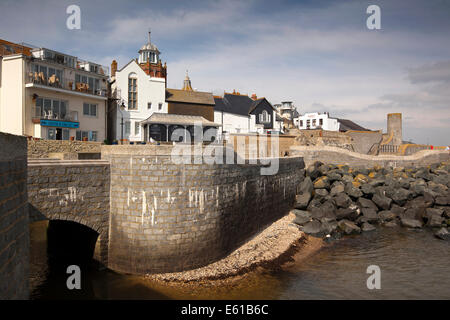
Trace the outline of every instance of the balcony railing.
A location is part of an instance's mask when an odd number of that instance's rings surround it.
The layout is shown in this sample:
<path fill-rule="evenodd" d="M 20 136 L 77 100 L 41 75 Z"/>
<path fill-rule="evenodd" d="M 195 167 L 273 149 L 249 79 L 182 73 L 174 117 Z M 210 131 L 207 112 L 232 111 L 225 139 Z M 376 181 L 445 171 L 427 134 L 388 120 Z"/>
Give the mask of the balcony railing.
<path fill-rule="evenodd" d="M 41 72 L 29 72 L 28 76 L 27 83 L 31 83 L 45 86 L 59 89 L 63 89 L 77 92 L 90 94 L 98 96 L 106 97 L 106 89 L 92 88 L 86 83 L 76 82 L 72 79 L 63 78 L 59 78 L 55 75 L 47 77 Z"/>
<path fill-rule="evenodd" d="M 109 67 L 97 64 L 84 60 L 79 59 L 75 57 L 64 54 L 51 50 L 44 48 L 37 48 L 32 51 L 33 58 L 44 61 L 50 62 L 85 71 L 103 76 L 109 76 Z"/>
<path fill-rule="evenodd" d="M 37 106 L 33 106 L 33 119 L 40 120 L 40 119 L 53 120 L 69 121 L 76 122 L 78 121 L 78 112 L 76 111 L 72 111 L 58 110 L 60 111 L 50 109 L 46 110 L 41 107 Z"/>

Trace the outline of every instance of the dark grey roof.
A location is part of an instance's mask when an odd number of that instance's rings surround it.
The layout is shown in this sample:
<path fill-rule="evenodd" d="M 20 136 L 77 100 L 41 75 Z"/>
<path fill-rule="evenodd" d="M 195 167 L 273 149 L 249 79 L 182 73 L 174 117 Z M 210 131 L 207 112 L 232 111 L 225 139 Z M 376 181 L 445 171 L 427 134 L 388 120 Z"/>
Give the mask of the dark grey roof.
<path fill-rule="evenodd" d="M 351 130 L 362 131 L 371 131 L 357 124 L 350 120 L 346 119 L 341 119 L 337 118 L 337 119 L 340 124 L 340 131 L 347 131 Z"/>
<path fill-rule="evenodd" d="M 214 98 L 216 104 L 215 106 L 215 110 L 230 113 L 246 116 L 248 116 L 249 111 L 254 101 L 252 99 L 245 95 L 229 94 L 225 94 L 223 98 Z"/>
<path fill-rule="evenodd" d="M 274 110 L 276 109 L 269 103 L 271 102 L 268 102 L 264 97 L 259 99 L 258 99 L 254 101 L 253 102 L 250 108 L 249 113 L 251 113 L 256 109 L 258 105 L 264 101 L 266 101 L 269 106 Z"/>

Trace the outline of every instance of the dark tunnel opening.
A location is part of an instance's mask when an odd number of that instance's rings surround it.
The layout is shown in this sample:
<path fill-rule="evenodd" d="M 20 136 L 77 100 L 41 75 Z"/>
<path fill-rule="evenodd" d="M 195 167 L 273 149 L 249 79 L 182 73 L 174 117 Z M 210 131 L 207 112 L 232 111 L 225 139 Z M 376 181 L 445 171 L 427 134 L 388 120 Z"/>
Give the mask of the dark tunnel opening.
<path fill-rule="evenodd" d="M 99 235 L 97 232 L 86 226 L 75 222 L 62 220 L 51 220 L 48 225 L 47 232 L 47 239 L 48 243 L 47 250 L 49 262 L 79 264 L 89 264 L 92 260 L 94 253 L 96 242 Z"/>

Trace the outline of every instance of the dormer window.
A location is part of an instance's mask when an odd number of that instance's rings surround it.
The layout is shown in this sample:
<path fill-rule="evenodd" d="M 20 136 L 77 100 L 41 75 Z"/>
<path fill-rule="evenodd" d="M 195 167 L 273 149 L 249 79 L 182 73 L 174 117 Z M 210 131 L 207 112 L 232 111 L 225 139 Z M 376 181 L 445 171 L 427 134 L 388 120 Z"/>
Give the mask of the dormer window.
<path fill-rule="evenodd" d="M 260 115 L 259 114 L 260 120 L 260 122 L 263 123 L 270 123 L 271 121 L 271 117 L 269 113 L 265 110 L 264 109 Z"/>

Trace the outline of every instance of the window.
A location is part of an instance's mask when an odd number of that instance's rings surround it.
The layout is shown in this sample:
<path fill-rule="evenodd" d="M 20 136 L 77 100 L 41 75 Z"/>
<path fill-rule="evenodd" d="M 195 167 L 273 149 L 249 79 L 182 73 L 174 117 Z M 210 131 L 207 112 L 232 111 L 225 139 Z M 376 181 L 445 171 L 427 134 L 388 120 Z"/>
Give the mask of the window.
<path fill-rule="evenodd" d="M 316 124 L 316 119 L 313 119 L 312 122 L 312 124 L 315 128 Z"/>
<path fill-rule="evenodd" d="M 272 120 L 269 119 L 271 119 L 269 114 L 266 110 L 262 110 L 264 111 L 259 115 L 260 121 L 262 123 L 268 123 Z"/>
<path fill-rule="evenodd" d="M 161 110 L 162 108 L 162 103 L 159 103 L 158 106 L 158 110 Z"/>
<path fill-rule="evenodd" d="M 97 131 L 89 131 L 88 137 L 89 141 L 97 141 Z"/>
<path fill-rule="evenodd" d="M 139 135 L 140 133 L 140 126 L 139 122 L 136 121 L 135 124 L 135 135 Z"/>
<path fill-rule="evenodd" d="M 300 127 L 303 127 L 303 120 L 300 120 Z"/>
<path fill-rule="evenodd" d="M 67 113 L 67 101 L 47 99 L 48 98 L 37 98 L 36 100 L 34 116 L 37 117 L 43 117 L 49 119 L 66 119 Z"/>
<path fill-rule="evenodd" d="M 152 108 L 152 104 L 150 101 L 148 104 L 148 109 L 151 109 Z"/>
<path fill-rule="evenodd" d="M 131 76 L 128 80 L 128 109 L 136 109 L 137 107 L 137 79 L 135 78 L 131 78 Z"/>
<path fill-rule="evenodd" d="M 88 86 L 86 88 L 89 93 L 95 93 L 101 89 L 100 87 L 100 83 L 99 79 L 85 76 L 86 75 L 75 74 L 75 82 L 78 83 L 82 83 Z"/>
<path fill-rule="evenodd" d="M 130 132 L 130 121 L 125 121 L 125 134 L 128 134 L 129 136 Z"/>
<path fill-rule="evenodd" d="M 323 126 L 323 119 L 319 119 L 319 125 L 322 126 Z"/>
<path fill-rule="evenodd" d="M 54 128 L 48 128 L 47 133 L 47 139 L 51 140 L 55 140 L 56 138 L 56 129 Z"/>
<path fill-rule="evenodd" d="M 92 116 L 96 117 L 97 115 L 97 104 L 93 104 L 85 103 L 83 105 L 83 115 Z"/>
<path fill-rule="evenodd" d="M 85 140 L 92 141 L 97 141 L 97 136 L 98 132 L 96 131 L 83 131 L 77 130 L 76 133 L 76 140 L 81 141 Z"/>
<path fill-rule="evenodd" d="M 62 132 L 62 140 L 69 140 L 69 129 L 63 129 Z"/>

